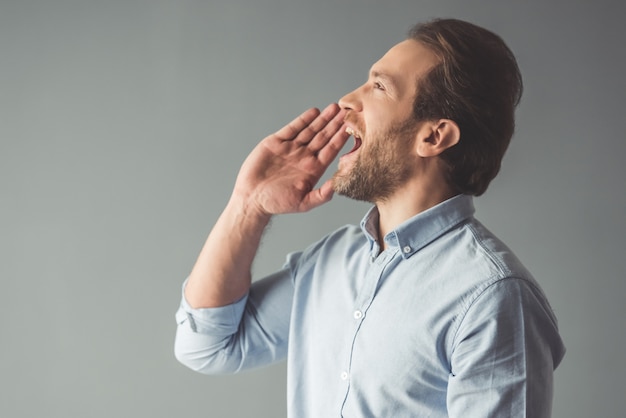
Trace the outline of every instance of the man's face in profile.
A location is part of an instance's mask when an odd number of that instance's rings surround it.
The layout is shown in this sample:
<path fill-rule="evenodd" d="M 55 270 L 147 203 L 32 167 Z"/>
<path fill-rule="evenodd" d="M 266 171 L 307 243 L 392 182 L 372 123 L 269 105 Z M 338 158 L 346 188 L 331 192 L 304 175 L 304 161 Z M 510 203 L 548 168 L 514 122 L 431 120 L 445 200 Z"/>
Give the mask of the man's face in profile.
<path fill-rule="evenodd" d="M 371 68 L 367 82 L 342 98 L 339 102 L 340 106 L 349 110 L 345 119 L 348 131 L 354 138 L 355 144 L 351 151 L 340 158 L 339 168 L 333 177 L 333 184 L 336 192 L 354 199 L 373 202 L 384 199 L 397 190 L 411 175 L 415 167 L 414 142 L 418 124 L 413 117 L 412 113 L 416 90 L 417 80 L 428 72 L 437 62 L 436 56 L 419 42 L 409 39 L 394 46 L 377 62 Z"/>

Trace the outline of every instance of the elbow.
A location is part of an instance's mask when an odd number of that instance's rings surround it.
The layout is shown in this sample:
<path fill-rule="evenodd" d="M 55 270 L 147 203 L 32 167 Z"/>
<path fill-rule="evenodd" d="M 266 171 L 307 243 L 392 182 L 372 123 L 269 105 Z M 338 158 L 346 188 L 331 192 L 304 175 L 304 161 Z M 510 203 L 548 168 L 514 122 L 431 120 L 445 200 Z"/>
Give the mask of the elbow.
<path fill-rule="evenodd" d="M 190 349 L 177 341 L 174 347 L 174 355 L 177 361 L 184 366 L 196 372 L 206 374 L 210 374 L 210 368 L 206 368 L 207 364 L 210 364 L 210 360 L 204 355 L 202 355 L 196 351 Z"/>
<path fill-rule="evenodd" d="M 174 355 L 177 361 L 186 367 L 196 372 L 208 375 L 219 375 L 236 373 L 240 369 L 240 365 L 236 358 L 228 354 L 228 350 L 225 344 L 207 344 L 202 341 L 201 335 L 195 335 L 199 337 L 196 341 L 191 341 L 187 338 L 183 339 L 177 337 L 174 347 Z"/>

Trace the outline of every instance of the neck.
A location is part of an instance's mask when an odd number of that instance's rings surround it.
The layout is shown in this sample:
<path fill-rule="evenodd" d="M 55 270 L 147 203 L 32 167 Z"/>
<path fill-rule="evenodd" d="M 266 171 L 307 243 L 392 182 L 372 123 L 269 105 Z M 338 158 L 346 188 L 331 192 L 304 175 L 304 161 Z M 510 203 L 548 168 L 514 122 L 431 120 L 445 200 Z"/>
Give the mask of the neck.
<path fill-rule="evenodd" d="M 386 249 L 386 244 L 383 239 L 388 233 L 407 220 L 416 215 L 454 196 L 458 193 L 448 186 L 439 184 L 429 187 L 422 184 L 417 184 L 410 182 L 398 190 L 389 198 L 375 203 L 379 213 L 379 222 L 378 229 L 379 233 L 378 240 L 381 250 Z"/>

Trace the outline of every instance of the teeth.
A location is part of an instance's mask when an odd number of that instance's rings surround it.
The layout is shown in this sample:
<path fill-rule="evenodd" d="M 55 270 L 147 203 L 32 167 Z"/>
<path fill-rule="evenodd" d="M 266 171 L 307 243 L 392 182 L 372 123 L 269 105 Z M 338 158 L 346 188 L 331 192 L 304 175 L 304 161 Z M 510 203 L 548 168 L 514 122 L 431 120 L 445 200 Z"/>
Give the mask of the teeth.
<path fill-rule="evenodd" d="M 350 135 L 354 136 L 355 138 L 359 138 L 358 134 L 350 127 L 347 127 L 345 131 Z"/>

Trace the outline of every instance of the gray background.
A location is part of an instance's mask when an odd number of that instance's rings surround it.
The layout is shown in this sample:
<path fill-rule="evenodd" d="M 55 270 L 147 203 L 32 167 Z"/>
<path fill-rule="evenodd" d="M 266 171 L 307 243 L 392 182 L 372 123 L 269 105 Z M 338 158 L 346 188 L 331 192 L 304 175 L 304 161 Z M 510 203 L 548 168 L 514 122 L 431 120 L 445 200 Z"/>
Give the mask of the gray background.
<path fill-rule="evenodd" d="M 559 318 L 568 353 L 556 374 L 554 417 L 623 417 L 626 406 L 624 391 L 624 238 L 626 231 L 624 105 L 626 82 L 624 11 L 617 1 L 375 1 L 371 0 L 197 1 L 1 0 L 0 5 L 0 325 L 0 417 L 280 417 L 285 415 L 285 364 L 233 376 L 208 378 L 185 369 L 173 359 L 174 313 L 179 302 L 180 286 L 229 194 L 240 163 L 256 142 L 311 106 L 322 107 L 362 83 L 371 64 L 402 37 L 414 22 L 438 16 L 465 18 L 502 34 L 518 58 L 527 89 L 518 113 L 518 129 L 498 177 L 486 195 L 477 201 L 478 217 L 514 249 L 542 284 Z M 367 206 L 340 198 L 311 213 L 277 219 L 266 238 L 254 270 L 261 275 L 281 265 L 287 251 L 302 247 L 346 222 L 358 222 Z"/>

